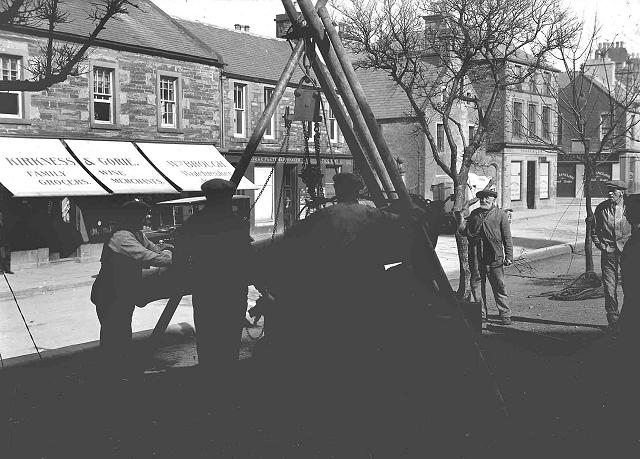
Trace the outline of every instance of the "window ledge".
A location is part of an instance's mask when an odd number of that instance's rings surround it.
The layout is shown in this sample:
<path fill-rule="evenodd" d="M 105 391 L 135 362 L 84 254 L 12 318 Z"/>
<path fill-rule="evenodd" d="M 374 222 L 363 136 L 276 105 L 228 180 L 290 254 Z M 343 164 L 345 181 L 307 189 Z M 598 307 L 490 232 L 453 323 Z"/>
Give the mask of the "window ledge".
<path fill-rule="evenodd" d="M 32 125 L 31 120 L 26 119 L 22 118 L 7 118 L 0 116 L 0 124 L 4 124 L 25 125 Z"/>
<path fill-rule="evenodd" d="M 104 123 L 106 124 L 91 122 L 89 126 L 93 129 L 114 130 L 121 130 L 121 125 L 117 124 L 110 124 Z"/>
<path fill-rule="evenodd" d="M 166 133 L 183 134 L 184 132 L 184 130 L 178 128 L 166 127 L 159 126 L 157 129 L 158 132 L 162 133 Z"/>

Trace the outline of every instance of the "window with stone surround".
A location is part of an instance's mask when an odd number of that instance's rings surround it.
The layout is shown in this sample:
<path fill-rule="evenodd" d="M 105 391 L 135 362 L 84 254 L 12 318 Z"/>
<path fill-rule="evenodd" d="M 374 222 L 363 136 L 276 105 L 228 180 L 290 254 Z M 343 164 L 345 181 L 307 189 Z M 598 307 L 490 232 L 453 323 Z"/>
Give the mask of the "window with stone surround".
<path fill-rule="evenodd" d="M 176 88 L 176 78 L 172 78 L 167 76 L 160 76 L 160 93 L 161 115 L 161 127 L 176 127 L 177 116 L 176 109 L 177 108 L 176 97 L 177 93 Z"/>
<path fill-rule="evenodd" d="M 182 92 L 181 77 L 180 73 L 165 71 L 159 71 L 157 75 L 157 102 L 158 100 L 157 112 L 158 132 L 180 132 L 182 125 L 182 115 L 181 96 Z"/>
<path fill-rule="evenodd" d="M 246 84 L 238 83 L 234 83 L 234 137 L 246 137 Z"/>
<path fill-rule="evenodd" d="M 271 118 L 265 129 L 264 134 L 264 138 L 269 139 L 274 139 L 276 135 L 276 128 L 275 123 L 276 117 L 274 114 Z M 271 87 L 264 87 L 264 106 L 265 110 L 269 103 L 272 99 L 274 94 L 275 88 Z"/>
<path fill-rule="evenodd" d="M 437 152 L 444 152 L 444 128 L 443 124 L 437 124 L 436 129 L 436 144 Z"/>
<path fill-rule="evenodd" d="M 101 123 L 114 124 L 114 74 L 113 69 L 98 67 L 93 67 L 93 119 L 95 123 Z"/>
<path fill-rule="evenodd" d="M 547 106 L 543 106 L 542 111 L 542 136 L 544 139 L 551 140 L 551 131 L 550 127 L 551 117 L 551 109 Z"/>
<path fill-rule="evenodd" d="M 117 67 L 115 63 L 93 61 L 90 65 L 89 78 L 90 100 L 89 98 L 90 118 L 90 124 L 92 128 L 101 129 L 118 129 L 118 115 L 119 111 L 118 102 L 118 86 Z"/>
<path fill-rule="evenodd" d="M 527 125 L 528 135 L 531 137 L 535 137 L 537 134 L 537 108 L 535 104 L 529 104 L 528 107 Z"/>
<path fill-rule="evenodd" d="M 513 102 L 512 125 L 512 136 L 518 138 L 522 137 L 522 116 L 523 106 L 522 102 Z"/>
<path fill-rule="evenodd" d="M 4 91 L 0 93 L 0 118 L 19 119 L 23 118 L 24 110 L 23 111 L 24 99 L 22 91 Z M 4 55 L 0 54 L 0 80 L 8 80 L 15 81 L 21 79 L 22 63 L 22 56 Z"/>

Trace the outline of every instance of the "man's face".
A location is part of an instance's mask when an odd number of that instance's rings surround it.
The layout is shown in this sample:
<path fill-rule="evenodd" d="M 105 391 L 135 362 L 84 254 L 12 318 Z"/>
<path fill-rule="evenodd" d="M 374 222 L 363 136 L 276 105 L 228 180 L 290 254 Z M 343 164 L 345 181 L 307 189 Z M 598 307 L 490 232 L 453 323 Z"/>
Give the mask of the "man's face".
<path fill-rule="evenodd" d="M 608 193 L 609 199 L 613 202 L 617 203 L 621 202 L 622 198 L 624 194 L 623 191 L 615 188 L 610 187 L 609 189 L 608 187 Z"/>
<path fill-rule="evenodd" d="M 492 207 L 495 201 L 495 197 L 486 195 L 485 195 L 480 198 L 480 207 L 484 209 L 488 209 Z"/>

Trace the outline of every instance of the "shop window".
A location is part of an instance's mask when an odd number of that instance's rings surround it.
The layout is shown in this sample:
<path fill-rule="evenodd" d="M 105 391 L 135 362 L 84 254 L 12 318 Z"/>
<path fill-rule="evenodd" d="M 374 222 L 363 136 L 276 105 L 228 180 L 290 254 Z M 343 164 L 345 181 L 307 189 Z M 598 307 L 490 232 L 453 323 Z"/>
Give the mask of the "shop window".
<path fill-rule="evenodd" d="M 557 168 L 557 197 L 575 197 L 576 189 L 576 163 L 558 163 Z"/>
<path fill-rule="evenodd" d="M 536 120 L 537 115 L 536 104 L 528 104 L 528 112 L 527 123 L 528 135 L 531 137 L 535 137 L 537 134 L 537 118 Z"/>
<path fill-rule="evenodd" d="M 510 197 L 511 201 L 518 201 L 522 199 L 521 194 L 521 175 L 522 161 L 511 161 L 511 172 L 510 193 Z"/>
<path fill-rule="evenodd" d="M 436 142 L 437 152 L 444 152 L 444 128 L 443 124 L 437 124 L 436 129 Z"/>
<path fill-rule="evenodd" d="M 255 166 L 254 171 L 254 183 L 261 190 L 264 188 L 260 197 L 255 203 L 254 210 L 255 222 L 257 226 L 274 224 L 274 194 L 272 167 L 268 166 Z"/>
<path fill-rule="evenodd" d="M 234 83 L 234 136 L 239 137 L 246 137 L 246 84 Z"/>
<path fill-rule="evenodd" d="M 92 128 L 112 129 L 117 126 L 117 119 L 118 111 L 117 106 L 118 96 L 117 73 L 115 64 L 100 62 L 95 62 L 91 64 L 90 77 L 90 123 Z"/>
<path fill-rule="evenodd" d="M 272 116 L 264 132 L 264 138 L 269 139 L 275 139 L 275 121 L 276 117 Z M 275 89 L 271 87 L 265 87 L 263 95 L 265 111 L 274 94 Z"/>
<path fill-rule="evenodd" d="M 513 103 L 512 126 L 512 133 L 514 137 L 518 138 L 522 138 L 522 102 L 515 102 Z"/>
<path fill-rule="evenodd" d="M 542 109 L 542 137 L 546 140 L 550 140 L 551 136 L 550 126 L 551 114 L 550 108 L 545 105 Z"/>
<path fill-rule="evenodd" d="M 158 74 L 157 80 L 158 120 L 158 130 L 161 132 L 175 132 L 180 130 L 182 122 L 181 103 L 181 81 L 180 74 L 171 72 L 162 72 Z"/>
<path fill-rule="evenodd" d="M 589 183 L 592 197 L 608 197 L 608 190 L 605 182 L 612 180 L 613 172 L 611 163 L 601 163 L 596 165 L 595 175 Z"/>
<path fill-rule="evenodd" d="M 22 91 L 8 91 L 4 92 L 0 92 L 0 118 L 18 119 L 23 118 L 23 111 L 24 97 Z M 22 56 L 0 55 L 0 80 L 5 80 L 16 81 L 21 79 L 22 63 Z"/>
<path fill-rule="evenodd" d="M 540 199 L 549 199 L 549 180 L 550 162 L 541 162 L 539 169 L 539 195 Z"/>

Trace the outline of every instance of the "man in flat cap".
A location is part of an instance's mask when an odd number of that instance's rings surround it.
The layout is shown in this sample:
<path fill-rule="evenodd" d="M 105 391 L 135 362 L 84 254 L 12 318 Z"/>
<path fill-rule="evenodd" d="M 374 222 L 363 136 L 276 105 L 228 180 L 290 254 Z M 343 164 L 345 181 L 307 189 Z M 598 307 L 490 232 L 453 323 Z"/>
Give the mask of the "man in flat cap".
<path fill-rule="evenodd" d="M 234 380 L 247 304 L 248 272 L 252 265 L 249 226 L 246 221 L 234 213 L 232 205 L 236 185 L 228 180 L 212 179 L 202 184 L 201 188 L 206 198 L 204 208 L 193 215 L 183 224 L 176 241 L 175 258 L 176 269 L 189 278 L 189 282 L 192 286 L 192 295 L 197 344 L 198 364 L 201 372 L 203 388 L 211 404 L 207 407 L 223 415 L 230 408 L 234 398 Z"/>
<path fill-rule="evenodd" d="M 142 201 L 135 200 L 124 203 L 121 208 L 112 234 L 103 247 L 101 258 L 101 269 L 92 287 L 91 300 L 95 304 L 100 326 L 100 343 L 105 359 L 106 368 L 114 370 L 114 376 L 127 376 L 123 372 L 129 371 L 132 364 L 130 347 L 132 338 L 131 321 L 142 283 L 142 269 L 146 266 L 169 266 L 172 262 L 172 253 L 163 245 L 157 245 L 148 240 L 141 230 L 151 207 Z"/>
<path fill-rule="evenodd" d="M 620 257 L 625 244 L 631 235 L 631 227 L 624 215 L 625 211 L 624 196 L 627 186 L 622 180 L 606 182 L 609 198 L 598 205 L 594 212 L 594 228 L 592 234 L 592 240 L 594 244 L 601 252 L 601 264 L 602 280 L 604 287 L 606 317 L 611 330 L 616 330 L 619 313 L 617 291 L 619 276 Z"/>
<path fill-rule="evenodd" d="M 511 311 L 508 304 L 508 296 L 504 280 L 504 273 L 503 266 L 510 266 L 513 262 L 513 251 L 509 220 L 506 213 L 494 205 L 498 194 L 493 190 L 487 189 L 476 192 L 476 196 L 480 201 L 479 207 L 473 210 L 467 219 L 462 221 L 460 232 L 468 238 L 468 255 L 471 277 L 470 282 L 473 296 L 475 301 L 481 303 L 483 320 L 487 319 L 487 306 L 481 290 L 488 277 L 494 296 L 499 314 L 499 324 L 506 325 L 511 325 Z"/>

